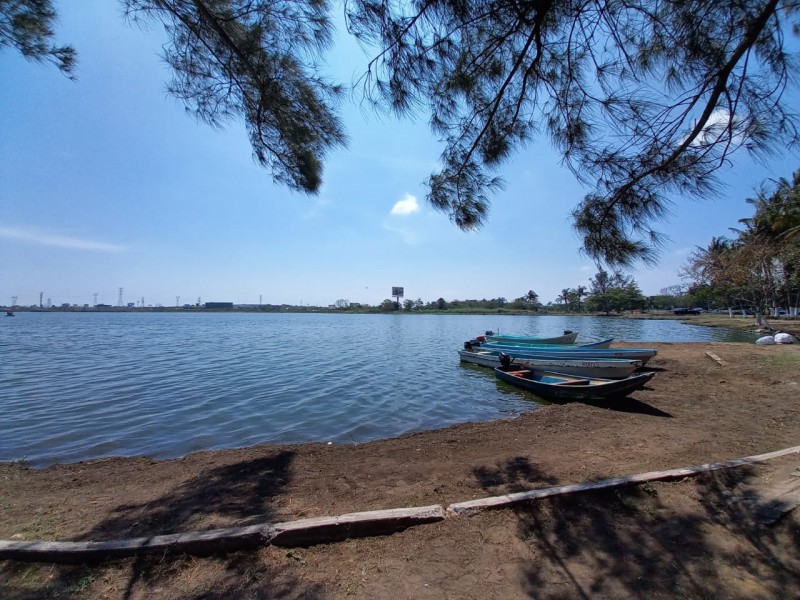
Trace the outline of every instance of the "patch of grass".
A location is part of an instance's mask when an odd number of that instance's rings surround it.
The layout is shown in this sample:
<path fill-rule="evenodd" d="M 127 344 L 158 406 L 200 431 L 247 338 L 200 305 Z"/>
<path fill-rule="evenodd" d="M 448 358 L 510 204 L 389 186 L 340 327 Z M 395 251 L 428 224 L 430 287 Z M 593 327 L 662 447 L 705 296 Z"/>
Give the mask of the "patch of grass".
<path fill-rule="evenodd" d="M 252 585 L 261 583 L 260 582 L 264 579 L 265 575 L 264 571 L 257 567 L 248 567 L 242 575 L 242 584 L 239 589 L 244 589 Z"/>
<path fill-rule="evenodd" d="M 644 507 L 644 511 L 652 521 L 657 519 L 657 514 L 656 510 L 653 506 L 649 506 L 649 505 Z"/>
<path fill-rule="evenodd" d="M 641 489 L 648 495 L 653 497 L 657 496 L 658 492 L 654 485 L 650 482 L 646 482 L 641 485 Z"/>
<path fill-rule="evenodd" d="M 526 543 L 536 539 L 536 533 L 531 529 L 526 527 L 520 531 L 517 535 L 520 540 Z"/>
<path fill-rule="evenodd" d="M 61 590 L 61 594 L 66 595 L 83 594 L 91 585 L 95 581 L 95 576 L 88 572 L 75 582 L 67 586 Z"/>
<path fill-rule="evenodd" d="M 25 540 L 38 540 L 57 539 L 60 533 L 57 520 L 44 509 L 37 509 L 34 514 L 39 518 L 35 520 L 20 524 L 19 529 L 17 533 Z"/>
<path fill-rule="evenodd" d="M 45 589 L 54 577 L 54 568 L 52 565 L 45 567 L 39 564 L 29 563 L 19 563 L 15 565 L 0 569 L 0 580 L 5 584 L 14 585 L 20 590 L 31 591 Z"/>
<path fill-rule="evenodd" d="M 614 496 L 616 497 L 617 501 L 622 508 L 630 512 L 635 512 L 639 509 L 636 500 L 628 489 L 615 488 L 613 491 Z"/>
<path fill-rule="evenodd" d="M 293 550 L 289 550 L 286 554 L 286 557 L 291 558 L 298 562 L 302 566 L 306 566 L 307 563 L 304 557 L 300 553 Z"/>
<path fill-rule="evenodd" d="M 346 583 L 345 590 L 345 595 L 349 596 L 356 595 L 359 590 L 360 586 L 359 582 L 351 582 Z"/>
<path fill-rule="evenodd" d="M 800 353 L 796 352 L 782 351 L 782 352 L 766 355 L 760 355 L 756 357 L 757 361 L 763 366 L 778 367 L 791 367 L 800 366 Z"/>

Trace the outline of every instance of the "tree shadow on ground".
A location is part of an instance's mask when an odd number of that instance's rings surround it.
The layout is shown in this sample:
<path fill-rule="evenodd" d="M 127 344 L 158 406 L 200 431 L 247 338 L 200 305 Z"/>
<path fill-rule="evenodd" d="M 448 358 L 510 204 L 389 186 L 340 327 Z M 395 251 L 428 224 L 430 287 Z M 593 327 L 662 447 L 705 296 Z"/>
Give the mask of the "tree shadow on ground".
<path fill-rule="evenodd" d="M 793 597 L 800 585 L 800 534 L 794 520 L 772 528 L 760 525 L 745 505 L 731 501 L 731 490 L 744 485 L 754 477 L 755 470 L 749 466 L 674 483 L 650 483 L 539 500 L 517 509 L 518 537 L 525 542 L 535 559 L 526 564 L 521 575 L 521 589 L 531 598 L 554 599 L 608 597 L 648 598 L 655 597 Z M 514 474 L 514 468 L 492 469 L 493 479 L 476 472 L 479 481 L 488 483 L 486 490 L 515 484 L 515 477 L 501 482 L 504 473 Z"/>
<path fill-rule="evenodd" d="M 40 600 L 44 598 L 103 598 L 133 600 L 156 598 L 170 598 L 174 600 L 221 600 L 233 598 L 247 598 L 268 600 L 319 599 L 326 597 L 325 590 L 319 585 L 301 581 L 300 567 L 290 560 L 291 554 L 283 551 L 278 560 L 270 559 L 266 550 L 255 552 L 241 552 L 201 558 L 183 555 L 146 556 L 88 565 L 62 565 L 21 563 L 10 561 L 0 565 L 0 596 L 5 600 Z"/>
<path fill-rule="evenodd" d="M 554 485 L 558 483 L 557 478 L 547 474 L 529 461 L 528 457 L 516 457 L 503 462 L 499 462 L 493 467 L 478 467 L 473 469 L 473 473 L 482 488 L 493 495 L 497 495 L 527 491 L 534 488 L 536 483 L 541 484 Z"/>
<path fill-rule="evenodd" d="M 290 482 L 292 476 L 290 468 L 294 456 L 294 452 L 284 451 L 274 455 L 222 466 L 204 471 L 155 500 L 118 506 L 109 517 L 100 523 L 79 539 L 96 540 L 134 537 L 176 533 L 192 529 L 201 529 L 239 525 L 244 521 L 257 517 L 259 522 L 268 521 L 272 514 L 270 503 Z"/>
<path fill-rule="evenodd" d="M 9 561 L 0 566 L 0 578 L 9 586 L 3 590 L 3 598 L 19 600 L 47 597 L 111 596 L 128 599 L 148 597 L 146 592 L 159 589 L 172 598 L 206 600 L 236 597 L 267 598 L 288 598 L 321 597 L 321 591 L 315 586 L 304 586 L 294 577 L 292 566 L 278 560 L 276 567 L 265 561 L 262 550 L 204 557 L 196 557 L 166 553 L 162 555 L 140 555 L 132 558 L 89 565 L 31 564 Z M 218 527 L 226 527 L 255 522 L 268 523 L 275 515 L 270 503 L 292 479 L 291 464 L 295 453 L 284 451 L 274 455 L 209 469 L 151 501 L 118 506 L 109 517 L 77 539 L 93 541 L 150 536 Z M 102 593 L 103 587 L 115 589 L 113 594 Z"/>

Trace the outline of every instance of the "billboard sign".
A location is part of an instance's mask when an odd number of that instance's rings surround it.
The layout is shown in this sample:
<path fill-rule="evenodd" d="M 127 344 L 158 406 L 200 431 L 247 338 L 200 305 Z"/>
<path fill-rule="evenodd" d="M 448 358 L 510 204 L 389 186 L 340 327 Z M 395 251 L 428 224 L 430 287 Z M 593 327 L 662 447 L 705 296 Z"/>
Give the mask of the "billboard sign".
<path fill-rule="evenodd" d="M 392 294 L 390 294 L 394 297 L 404 297 L 404 288 L 402 287 L 392 287 Z"/>

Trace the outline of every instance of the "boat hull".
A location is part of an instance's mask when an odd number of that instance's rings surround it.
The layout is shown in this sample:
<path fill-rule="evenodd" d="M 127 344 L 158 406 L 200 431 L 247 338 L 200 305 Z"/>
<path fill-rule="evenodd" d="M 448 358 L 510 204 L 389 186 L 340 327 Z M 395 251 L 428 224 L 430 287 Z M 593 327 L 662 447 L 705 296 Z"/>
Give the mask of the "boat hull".
<path fill-rule="evenodd" d="M 641 361 L 643 366 L 657 354 L 657 350 L 644 348 L 615 348 L 611 349 L 597 348 L 579 348 L 567 347 L 563 348 L 549 347 L 545 349 L 522 348 L 511 346 L 500 346 L 496 345 L 486 346 L 481 345 L 479 349 L 498 354 L 502 352 L 514 358 L 525 359 L 569 359 L 576 360 L 621 359 Z"/>
<path fill-rule="evenodd" d="M 643 387 L 653 377 L 654 373 L 648 373 L 636 375 L 619 380 L 598 378 L 574 377 L 552 372 L 527 369 L 521 369 L 517 366 L 512 365 L 508 367 L 495 367 L 496 378 L 522 389 L 529 391 L 543 398 L 554 400 L 597 400 L 622 398 Z"/>
<path fill-rule="evenodd" d="M 577 332 L 566 332 L 562 335 L 553 337 L 545 338 L 523 336 L 503 335 L 485 335 L 486 340 L 494 342 L 522 343 L 529 344 L 573 344 L 577 338 Z"/>
<path fill-rule="evenodd" d="M 511 342 L 495 342 L 489 341 L 471 340 L 470 343 L 479 345 L 483 348 L 502 347 L 507 347 L 509 346 L 521 349 L 528 349 L 537 350 L 549 348 L 563 349 L 568 348 L 578 349 L 581 348 L 593 348 L 600 349 L 609 348 L 614 338 L 607 339 L 590 342 L 578 342 L 571 344 L 555 344 Z"/>
<path fill-rule="evenodd" d="M 525 359 L 515 358 L 512 364 L 525 368 L 548 370 L 571 375 L 615 379 L 628 377 L 634 373 L 636 369 L 642 366 L 641 361 L 616 359 L 602 360 L 536 359 Z M 493 368 L 500 366 L 501 362 L 498 354 L 478 350 L 474 351 L 459 350 L 460 361 Z"/>

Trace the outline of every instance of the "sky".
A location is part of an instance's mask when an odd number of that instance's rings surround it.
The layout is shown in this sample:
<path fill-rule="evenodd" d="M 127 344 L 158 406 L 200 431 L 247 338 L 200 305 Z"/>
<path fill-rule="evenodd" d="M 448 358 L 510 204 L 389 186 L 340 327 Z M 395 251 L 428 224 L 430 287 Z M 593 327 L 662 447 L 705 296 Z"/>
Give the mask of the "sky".
<path fill-rule="evenodd" d="M 131 302 L 165 306 L 210 301 L 328 306 L 341 299 L 375 305 L 390 297 L 392 286 L 404 286 L 405 297 L 424 301 L 505 297 L 510 301 L 534 289 L 542 302 L 554 301 L 563 289 L 589 284 L 598 267 L 580 252 L 581 244 L 570 223 L 570 212 L 588 190 L 580 186 L 545 138 L 537 140 L 515 154 L 499 172 L 507 186 L 493 197 L 488 222 L 478 232 L 463 232 L 425 202 L 424 180 L 435 170 L 442 147 L 429 130 L 425 113 L 414 121 L 375 116 L 354 100 L 342 104 L 342 115 L 350 140 L 348 147 L 328 154 L 321 194 L 307 197 L 273 183 L 270 173 L 255 164 L 243 125 L 233 122 L 221 130 L 196 122 L 165 89 L 170 73 L 159 57 L 165 35 L 159 24 L 146 31 L 125 23 L 118 2 L 58 2 L 57 42 L 70 44 L 78 50 L 77 82 L 66 78 L 53 66 L 26 61 L 10 48 L 0 48 L 0 303 L 38 304 L 40 296 L 56 305 L 106 303 Z M 728 231 L 753 212 L 745 201 L 766 178 L 788 177 L 800 166 L 800 155 L 780 151 L 768 164 L 756 164 L 742 153 L 721 173 L 725 185 L 720 195 L 700 200 L 675 198 L 669 218 L 655 226 L 669 238 L 655 267 L 640 266 L 630 273 L 647 296 L 680 282 L 677 272 L 693 249 Z M 339 32 L 336 47 L 328 54 L 326 74 L 347 84 L 364 70 L 368 56 L 346 33 Z"/>

